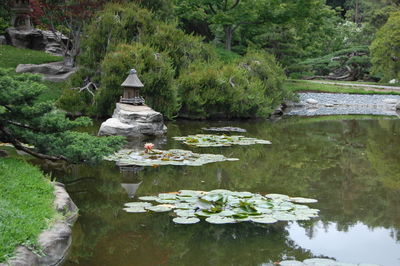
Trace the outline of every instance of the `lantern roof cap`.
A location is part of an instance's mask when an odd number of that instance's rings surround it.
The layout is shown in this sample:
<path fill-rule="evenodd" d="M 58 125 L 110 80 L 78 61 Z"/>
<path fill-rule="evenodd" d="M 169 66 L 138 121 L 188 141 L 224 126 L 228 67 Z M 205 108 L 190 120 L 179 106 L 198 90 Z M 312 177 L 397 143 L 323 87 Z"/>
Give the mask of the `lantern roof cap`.
<path fill-rule="evenodd" d="M 145 87 L 139 79 L 137 75 L 137 71 L 135 69 L 131 69 L 128 76 L 125 81 L 120 85 L 123 87 L 133 87 L 131 88 Z"/>

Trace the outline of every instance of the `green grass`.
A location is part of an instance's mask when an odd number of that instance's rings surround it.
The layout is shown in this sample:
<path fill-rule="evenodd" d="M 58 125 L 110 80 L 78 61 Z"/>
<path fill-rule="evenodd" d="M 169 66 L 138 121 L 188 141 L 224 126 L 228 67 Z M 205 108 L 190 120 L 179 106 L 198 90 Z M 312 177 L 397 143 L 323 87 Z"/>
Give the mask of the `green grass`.
<path fill-rule="evenodd" d="M 365 90 L 362 88 L 357 88 L 349 86 L 321 84 L 311 82 L 307 81 L 295 80 L 289 80 L 285 82 L 284 86 L 288 89 L 293 92 L 319 92 L 338 93 L 361 94 L 381 94 L 400 95 L 400 92 L 381 91 Z"/>
<path fill-rule="evenodd" d="M 11 46 L 5 45 L 0 45 L 0 68 L 15 68 L 19 64 L 39 64 L 60 61 L 64 59 L 58 56 L 54 56 L 46 53 L 42 51 L 33 50 L 29 49 L 22 49 Z"/>
<path fill-rule="evenodd" d="M 375 82 L 357 81 L 334 81 L 326 80 L 322 80 L 320 81 L 327 82 L 342 83 L 355 84 L 370 85 L 387 86 L 400 87 L 400 84 L 396 83 L 398 84 L 383 83 Z"/>
<path fill-rule="evenodd" d="M 48 101 L 52 101 L 54 102 L 58 100 L 58 99 L 61 95 L 63 90 L 68 88 L 69 83 L 67 82 L 69 81 L 63 82 L 56 82 L 46 81 L 42 81 L 43 84 L 46 85 L 47 89 L 38 97 L 38 100 L 41 102 Z"/>
<path fill-rule="evenodd" d="M 18 245 L 23 244 L 30 246 L 35 250 L 40 250 L 37 243 L 37 236 L 45 229 L 46 229 L 55 217 L 56 213 L 53 207 L 54 196 L 53 192 L 54 190 L 50 182 L 39 169 L 23 161 L 9 158 L 0 158 L 0 257 L 0 263 L 12 256 L 14 250 Z"/>

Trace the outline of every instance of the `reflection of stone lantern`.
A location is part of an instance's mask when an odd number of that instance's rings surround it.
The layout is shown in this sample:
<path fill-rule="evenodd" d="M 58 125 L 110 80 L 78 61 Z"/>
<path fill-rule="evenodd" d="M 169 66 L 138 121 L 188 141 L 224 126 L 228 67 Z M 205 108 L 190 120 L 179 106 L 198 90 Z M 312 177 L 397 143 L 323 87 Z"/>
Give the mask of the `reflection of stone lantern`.
<path fill-rule="evenodd" d="M 13 28 L 28 30 L 32 28 L 31 17 L 31 11 L 32 11 L 30 7 L 29 0 L 14 0 L 12 5 L 11 10 L 13 13 L 12 22 L 11 24 Z"/>
<path fill-rule="evenodd" d="M 123 95 L 120 99 L 121 104 L 122 103 L 136 105 L 144 105 L 145 101 L 143 97 L 140 96 L 139 92 L 140 88 L 144 87 L 144 86 L 137 76 L 137 72 L 135 69 L 131 69 L 129 75 L 126 79 L 121 85 L 123 88 Z"/>

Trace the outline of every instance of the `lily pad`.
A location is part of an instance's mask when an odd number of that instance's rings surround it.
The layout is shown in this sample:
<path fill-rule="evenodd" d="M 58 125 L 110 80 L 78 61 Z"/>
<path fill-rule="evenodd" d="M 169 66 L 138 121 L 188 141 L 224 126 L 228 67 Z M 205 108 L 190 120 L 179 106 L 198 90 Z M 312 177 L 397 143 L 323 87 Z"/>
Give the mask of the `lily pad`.
<path fill-rule="evenodd" d="M 145 207 L 145 209 L 150 211 L 157 212 L 167 212 L 172 210 L 173 208 L 169 206 L 165 205 L 157 205 L 155 206 Z"/>
<path fill-rule="evenodd" d="M 248 192 L 238 192 L 220 189 L 207 192 L 203 191 L 183 190 L 178 192 L 166 193 L 161 193 L 157 196 L 141 197 L 139 198 L 164 203 L 164 204 L 154 206 L 150 203 L 146 202 L 131 202 L 125 204 L 127 212 L 165 212 L 173 210 L 177 217 L 187 219 L 191 218 L 202 219 L 210 223 L 217 224 L 244 222 L 248 221 L 261 224 L 267 224 L 274 223 L 278 221 L 285 221 L 308 220 L 318 216 L 319 209 L 312 209 L 307 206 L 297 204 L 291 201 L 289 196 L 281 194 L 267 194 L 265 197 L 259 194 Z M 188 224 L 194 222 L 193 220 L 176 220 Z M 310 202 L 314 202 L 316 200 L 306 199 Z"/>
<path fill-rule="evenodd" d="M 173 137 L 173 139 L 180 141 L 188 145 L 199 147 L 217 147 L 237 145 L 243 145 L 266 144 L 271 144 L 270 141 L 253 138 L 237 135 L 230 136 L 224 135 L 200 134 L 195 135 L 191 135 L 179 137 Z"/>
<path fill-rule="evenodd" d="M 131 208 L 140 207 L 138 208 L 142 207 L 141 208 L 152 206 L 152 204 L 147 202 L 131 202 L 123 204 L 127 207 Z"/>
<path fill-rule="evenodd" d="M 145 210 L 144 207 L 129 207 L 127 208 L 123 208 L 123 210 L 129 213 L 143 213 L 147 212 L 146 208 Z"/>
<path fill-rule="evenodd" d="M 309 198 L 295 197 L 291 197 L 289 200 L 293 202 L 300 203 L 317 203 L 318 201 L 319 200 Z"/>
<path fill-rule="evenodd" d="M 158 150 L 154 149 L 150 152 L 146 152 L 142 151 L 138 152 L 133 150 L 122 150 L 112 155 L 108 156 L 103 159 L 111 161 L 116 161 L 118 166 L 122 167 L 133 166 L 147 166 L 170 165 L 176 165 L 180 166 L 184 165 L 193 166 L 199 166 L 210 163 L 216 162 L 231 161 L 236 161 L 240 159 L 234 158 L 228 158 L 222 155 L 214 154 L 199 154 L 191 152 L 191 151 L 175 149 L 169 150 Z"/>
<path fill-rule="evenodd" d="M 238 132 L 243 133 L 247 132 L 246 130 L 238 127 L 212 127 L 208 128 L 203 128 L 201 129 L 207 131 L 220 132 Z"/>
<path fill-rule="evenodd" d="M 153 196 L 142 196 L 144 197 L 139 197 L 139 200 L 146 201 L 155 201 L 160 198 Z"/>
<path fill-rule="evenodd" d="M 173 219 L 173 222 L 179 224 L 194 224 L 200 222 L 200 219 L 194 217 L 186 218 L 181 217 L 177 217 Z"/>

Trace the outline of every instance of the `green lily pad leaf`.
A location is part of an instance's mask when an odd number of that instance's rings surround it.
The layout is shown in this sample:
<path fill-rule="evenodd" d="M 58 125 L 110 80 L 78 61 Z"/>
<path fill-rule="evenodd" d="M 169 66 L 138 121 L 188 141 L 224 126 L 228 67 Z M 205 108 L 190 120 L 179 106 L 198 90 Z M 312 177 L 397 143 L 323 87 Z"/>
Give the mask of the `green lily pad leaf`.
<path fill-rule="evenodd" d="M 290 199 L 289 196 L 281 194 L 268 194 L 264 196 L 266 196 L 266 197 L 271 199 L 274 200 L 288 201 Z"/>
<path fill-rule="evenodd" d="M 152 206 L 152 204 L 147 202 L 131 202 L 123 204 L 127 207 L 131 208 L 140 207 L 142 208 Z"/>
<path fill-rule="evenodd" d="M 113 155 L 108 156 L 103 159 L 111 161 L 116 161 L 118 166 L 131 166 L 135 165 L 140 166 L 149 166 L 172 165 L 177 165 L 200 166 L 206 164 L 215 162 L 230 161 L 237 161 L 237 158 L 228 158 L 222 155 L 214 154 L 200 154 L 194 153 L 190 151 L 177 149 L 167 150 L 159 150 L 153 149 L 152 151 L 147 153 L 143 151 L 138 152 L 133 150 L 121 150 Z"/>
<path fill-rule="evenodd" d="M 142 213 L 147 212 L 145 208 L 144 210 L 144 207 L 130 207 L 128 208 L 123 208 L 123 210 L 129 213 Z"/>
<path fill-rule="evenodd" d="M 169 206 L 165 205 L 157 205 L 155 206 L 145 207 L 145 209 L 150 211 L 157 212 L 167 212 L 172 210 L 173 208 Z"/>
<path fill-rule="evenodd" d="M 147 201 L 155 201 L 159 199 L 158 197 L 154 196 L 143 196 L 138 198 L 140 199 L 138 200 Z"/>
<path fill-rule="evenodd" d="M 279 220 L 276 219 L 272 216 L 255 216 L 250 218 L 250 221 L 257 223 L 264 224 L 270 224 L 275 223 Z"/>
<path fill-rule="evenodd" d="M 237 145 L 243 145 L 266 144 L 271 144 L 271 142 L 266 140 L 262 140 L 238 135 L 232 136 L 223 135 L 201 134 L 192 135 L 181 137 L 174 137 L 173 139 L 180 141 L 188 145 L 199 147 L 219 147 Z"/>
<path fill-rule="evenodd" d="M 291 197 L 289 200 L 296 203 L 306 203 L 304 204 L 311 203 L 317 203 L 318 201 L 319 200 L 309 198 L 295 197 Z"/>
<path fill-rule="evenodd" d="M 236 223 L 236 220 L 232 218 L 228 218 L 219 216 L 213 216 L 205 219 L 208 223 L 215 224 L 225 224 Z"/>
<path fill-rule="evenodd" d="M 289 198 L 289 196 L 278 194 L 268 194 L 265 196 L 244 191 L 240 192 L 219 189 L 208 192 L 189 190 L 182 190 L 178 192 L 166 193 L 161 193 L 156 197 L 148 196 L 141 197 L 139 199 L 159 202 L 164 204 L 154 206 L 148 202 L 134 202 L 126 203 L 124 210 L 128 212 L 167 212 L 173 210 L 178 219 L 177 223 L 193 223 L 202 218 L 208 222 L 214 224 L 226 224 L 250 221 L 256 223 L 265 224 L 274 223 L 278 221 L 286 221 L 307 220 L 318 216 L 319 209 L 312 209 L 306 206 L 295 203 L 292 199 L 303 201 L 304 198 Z M 314 201 L 307 199 L 308 202 Z"/>
<path fill-rule="evenodd" d="M 199 219 L 195 217 L 185 218 L 181 217 L 177 217 L 173 219 L 173 222 L 179 224 L 194 224 L 200 222 L 200 219 Z"/>
<path fill-rule="evenodd" d="M 274 218 L 280 221 L 293 221 L 297 220 L 297 216 L 293 214 L 289 214 L 284 212 L 276 212 L 274 213 L 273 214 L 273 218 Z"/>

